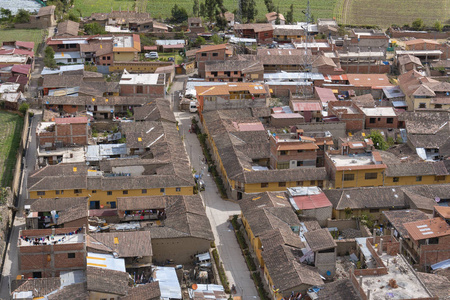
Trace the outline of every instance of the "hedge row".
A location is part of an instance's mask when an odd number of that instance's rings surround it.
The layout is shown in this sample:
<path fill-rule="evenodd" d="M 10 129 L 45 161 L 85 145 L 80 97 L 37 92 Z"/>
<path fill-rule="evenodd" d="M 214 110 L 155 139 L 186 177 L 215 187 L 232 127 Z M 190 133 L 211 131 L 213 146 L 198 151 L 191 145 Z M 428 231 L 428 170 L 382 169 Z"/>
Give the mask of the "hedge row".
<path fill-rule="evenodd" d="M 221 282 L 224 288 L 225 293 L 229 294 L 230 293 L 230 289 L 228 280 L 226 276 L 225 271 L 223 267 L 223 265 L 220 261 L 219 256 L 217 249 L 213 249 L 212 251 L 213 255 L 217 268 Z"/>

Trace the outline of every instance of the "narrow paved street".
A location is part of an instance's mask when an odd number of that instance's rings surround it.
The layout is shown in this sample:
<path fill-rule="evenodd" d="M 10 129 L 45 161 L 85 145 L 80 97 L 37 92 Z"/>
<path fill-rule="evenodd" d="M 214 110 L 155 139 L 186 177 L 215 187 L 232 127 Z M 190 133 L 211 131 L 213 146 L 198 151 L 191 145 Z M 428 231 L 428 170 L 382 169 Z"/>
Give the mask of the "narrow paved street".
<path fill-rule="evenodd" d="M 17 243 L 20 230 L 24 229 L 25 221 L 23 217 L 23 210 L 24 200 L 28 197 L 26 188 L 27 184 L 27 175 L 35 169 L 36 161 L 36 137 L 32 133 L 36 131 L 37 124 L 40 122 L 42 116 L 41 111 L 34 110 L 35 115 L 30 123 L 30 127 L 28 133 L 29 135 L 27 149 L 25 153 L 24 168 L 22 174 L 22 183 L 17 206 L 18 210 L 12 224 L 10 239 L 6 253 L 5 261 L 3 267 L 0 285 L 0 299 L 10 299 L 10 289 L 9 284 L 11 280 L 15 279 L 19 273 L 18 264 L 18 256 Z"/>
<path fill-rule="evenodd" d="M 211 224 L 215 239 L 215 243 L 223 262 L 230 285 L 235 284 L 238 296 L 242 296 L 243 300 L 260 299 L 257 292 L 243 256 L 229 221 L 230 216 L 241 213 L 239 205 L 230 201 L 223 200 L 220 195 L 213 179 L 208 173 L 206 166 L 202 161 L 203 156 L 200 144 L 195 134 L 189 133 L 189 128 L 191 124 L 191 118 L 199 115 L 191 113 L 178 111 L 177 101 L 175 101 L 174 110 L 175 116 L 179 124 L 180 132 L 184 138 L 185 148 L 190 158 L 191 164 L 196 171 L 200 172 L 204 172 L 203 178 L 206 186 L 206 190 L 200 193 L 206 208 L 206 212 Z M 176 96 L 183 86 L 182 81 L 175 81 L 172 87 L 172 90 Z M 182 78 L 177 79 L 182 80 Z"/>

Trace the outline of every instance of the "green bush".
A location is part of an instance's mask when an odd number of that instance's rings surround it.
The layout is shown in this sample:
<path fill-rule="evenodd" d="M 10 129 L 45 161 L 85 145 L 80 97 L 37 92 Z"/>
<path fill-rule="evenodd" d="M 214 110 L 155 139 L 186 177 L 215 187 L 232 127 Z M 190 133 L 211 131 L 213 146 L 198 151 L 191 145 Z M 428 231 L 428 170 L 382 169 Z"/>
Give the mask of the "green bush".
<path fill-rule="evenodd" d="M 241 231 L 236 231 L 236 235 L 238 242 L 240 246 L 243 251 L 248 249 L 248 246 L 243 235 L 242 235 Z"/>
<path fill-rule="evenodd" d="M 226 276 L 225 271 L 222 264 L 220 262 L 219 255 L 217 249 L 213 249 L 212 254 L 213 252 L 213 256 L 219 275 L 220 279 L 225 291 L 226 294 L 230 293 L 230 289 L 228 280 Z"/>
<path fill-rule="evenodd" d="M 21 104 L 19 108 L 19 110 L 24 116 L 29 108 L 29 104 L 24 102 L 24 103 Z"/>
<path fill-rule="evenodd" d="M 240 224 L 237 222 L 238 216 L 238 215 L 234 215 L 231 221 L 232 224 L 234 229 L 237 230 L 241 229 L 240 228 Z"/>

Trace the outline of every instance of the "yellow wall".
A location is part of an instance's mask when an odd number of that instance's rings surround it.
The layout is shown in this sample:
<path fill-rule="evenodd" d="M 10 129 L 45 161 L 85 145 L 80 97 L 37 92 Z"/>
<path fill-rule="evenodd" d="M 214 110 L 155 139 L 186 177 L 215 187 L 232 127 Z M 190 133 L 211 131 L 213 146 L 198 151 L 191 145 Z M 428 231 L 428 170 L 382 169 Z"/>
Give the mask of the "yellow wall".
<path fill-rule="evenodd" d="M 61 198 L 76 197 L 89 197 L 89 201 L 100 201 L 100 205 L 104 205 L 104 208 L 108 208 L 110 206 L 106 202 L 117 201 L 117 197 L 125 197 L 148 196 L 162 196 L 164 193 L 161 193 L 160 188 L 155 188 L 151 189 L 147 189 L 147 193 L 143 194 L 141 189 L 137 190 L 128 190 L 128 194 L 123 194 L 123 190 L 119 190 L 111 191 L 113 195 L 107 195 L 107 191 L 98 190 L 94 194 L 92 190 L 81 190 L 81 193 L 75 194 L 74 189 L 68 190 L 64 190 L 64 194 L 56 194 L 56 191 L 45 191 L 45 195 L 38 195 L 36 191 L 30 191 L 29 195 L 30 199 L 45 198 L 53 198 L 57 197 Z M 181 189 L 178 193 L 175 187 L 165 188 L 165 196 L 166 195 L 193 195 L 193 187 L 180 187 Z"/>
<path fill-rule="evenodd" d="M 434 175 L 423 175 L 421 181 L 416 181 L 416 176 L 408 176 L 398 177 L 398 182 L 394 182 L 394 177 L 385 177 L 385 185 L 387 186 L 404 185 L 420 185 L 437 184 L 450 183 L 450 176 L 444 176 L 445 180 L 437 180 L 437 177 Z"/>
<path fill-rule="evenodd" d="M 343 175 L 350 174 L 354 174 L 354 180 L 350 181 L 344 181 L 344 188 L 353 187 L 360 187 L 383 186 L 383 169 L 372 169 L 368 170 L 364 170 L 344 171 L 336 171 L 335 183 L 334 188 L 342 188 L 342 183 Z M 377 179 L 365 179 L 365 173 L 377 173 Z"/>
<path fill-rule="evenodd" d="M 245 184 L 245 193 L 258 193 L 268 191 L 285 191 L 287 187 L 297 187 L 297 181 L 294 181 L 290 182 L 286 182 L 286 186 L 279 186 L 279 182 L 270 182 L 267 187 L 261 187 L 261 183 L 259 183 Z M 311 185 L 311 181 L 307 180 L 308 181 L 303 181 L 303 186 L 317 186 L 317 180 L 312 184 Z M 325 180 L 324 182 L 324 187 L 325 185 Z"/>
<path fill-rule="evenodd" d="M 114 52 L 114 61 L 133 61 L 135 57 L 135 52 Z"/>

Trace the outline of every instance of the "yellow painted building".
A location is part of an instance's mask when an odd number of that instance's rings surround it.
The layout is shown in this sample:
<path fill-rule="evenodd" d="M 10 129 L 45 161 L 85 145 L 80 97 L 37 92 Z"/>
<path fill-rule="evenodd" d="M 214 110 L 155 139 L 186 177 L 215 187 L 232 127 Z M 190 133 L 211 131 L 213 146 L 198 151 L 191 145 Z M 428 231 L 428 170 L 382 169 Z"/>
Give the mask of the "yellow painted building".
<path fill-rule="evenodd" d="M 110 72 L 123 72 L 125 68 L 128 72 L 135 73 L 153 73 L 160 67 L 165 67 L 173 65 L 173 62 L 146 61 L 134 61 L 130 60 L 128 61 L 115 61 L 113 65 L 109 67 Z"/>

